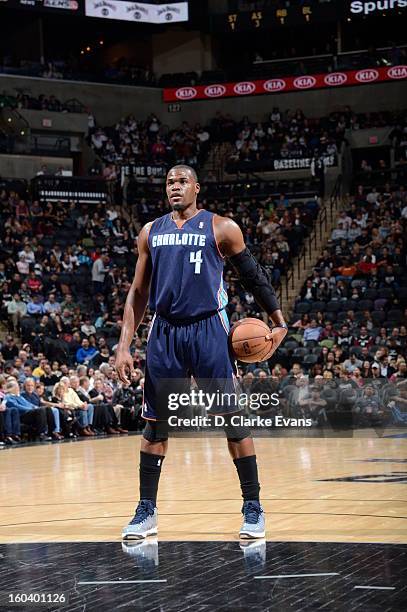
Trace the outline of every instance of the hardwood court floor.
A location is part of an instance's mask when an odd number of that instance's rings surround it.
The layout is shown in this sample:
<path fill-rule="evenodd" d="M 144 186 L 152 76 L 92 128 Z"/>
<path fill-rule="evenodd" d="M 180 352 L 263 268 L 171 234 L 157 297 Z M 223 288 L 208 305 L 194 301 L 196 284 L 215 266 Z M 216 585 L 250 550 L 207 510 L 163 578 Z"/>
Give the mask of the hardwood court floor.
<path fill-rule="evenodd" d="M 407 542 L 407 500 L 405 484 L 407 480 L 406 438 L 376 438 L 374 432 L 361 432 L 352 438 L 256 438 L 256 444 L 262 487 L 261 496 L 267 519 L 267 539 L 271 541 Z M 138 468 L 139 436 L 131 436 L 15 448 L 1 452 L 0 509 L 0 543 L 67 541 L 120 541 L 121 529 L 132 515 L 138 495 Z M 173 438 L 164 463 L 159 495 L 159 540 L 236 540 L 241 520 L 241 500 L 237 475 L 222 438 Z"/>

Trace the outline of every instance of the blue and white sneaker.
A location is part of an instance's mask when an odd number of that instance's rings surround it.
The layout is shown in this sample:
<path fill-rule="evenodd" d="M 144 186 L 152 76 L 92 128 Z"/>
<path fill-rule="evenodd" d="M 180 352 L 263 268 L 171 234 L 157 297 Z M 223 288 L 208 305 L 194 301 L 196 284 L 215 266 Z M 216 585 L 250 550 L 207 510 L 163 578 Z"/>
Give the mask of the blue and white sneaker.
<path fill-rule="evenodd" d="M 257 500 L 244 501 L 242 508 L 243 520 L 243 524 L 239 534 L 240 538 L 265 538 L 265 521 L 263 508 Z"/>
<path fill-rule="evenodd" d="M 124 540 L 122 543 L 122 551 L 127 555 L 134 559 L 138 566 L 147 571 L 159 566 L 158 545 L 158 541 L 156 537 L 140 540 Z"/>
<path fill-rule="evenodd" d="M 263 537 L 258 539 L 252 540 L 246 539 L 241 541 L 239 545 L 241 550 L 243 551 L 245 564 L 247 569 L 251 571 L 260 571 L 264 568 L 266 561 L 266 541 Z"/>
<path fill-rule="evenodd" d="M 127 526 L 123 528 L 122 535 L 122 539 L 143 539 L 150 535 L 157 535 L 157 509 L 155 506 L 153 501 L 149 500 L 141 500 L 138 505 L 134 516 Z"/>

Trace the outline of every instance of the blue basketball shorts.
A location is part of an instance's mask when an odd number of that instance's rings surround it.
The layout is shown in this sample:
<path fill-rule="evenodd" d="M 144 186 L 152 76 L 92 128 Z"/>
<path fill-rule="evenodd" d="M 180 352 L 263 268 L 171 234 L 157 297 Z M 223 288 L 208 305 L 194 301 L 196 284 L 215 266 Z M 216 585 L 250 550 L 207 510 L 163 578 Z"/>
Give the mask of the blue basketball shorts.
<path fill-rule="evenodd" d="M 169 404 L 169 398 L 173 398 L 182 393 L 189 393 L 191 388 L 191 375 L 195 381 L 197 389 L 206 394 L 211 394 L 211 402 L 206 407 L 209 414 L 226 414 L 236 412 L 240 409 L 232 397 L 236 397 L 236 365 L 229 349 L 228 341 L 229 323 L 224 310 L 211 313 L 198 319 L 185 321 L 170 321 L 156 314 L 151 325 L 147 344 L 144 395 L 142 410 L 142 418 L 154 420 L 167 420 L 169 415 L 177 413 L 170 411 L 177 410 L 173 402 Z"/>

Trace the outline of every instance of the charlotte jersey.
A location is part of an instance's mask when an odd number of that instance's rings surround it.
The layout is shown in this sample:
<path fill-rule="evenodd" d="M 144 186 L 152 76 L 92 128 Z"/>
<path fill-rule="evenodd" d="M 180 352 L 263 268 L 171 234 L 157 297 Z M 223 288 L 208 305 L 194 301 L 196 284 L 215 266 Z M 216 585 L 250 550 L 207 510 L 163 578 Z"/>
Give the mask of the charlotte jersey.
<path fill-rule="evenodd" d="M 148 238 L 148 244 L 152 261 L 152 272 L 149 307 L 158 314 L 169 319 L 183 319 L 200 316 L 213 311 L 222 311 L 228 302 L 227 294 L 223 284 L 223 259 L 218 249 L 213 230 L 214 213 L 201 209 L 196 215 L 186 221 L 181 228 L 178 228 L 170 213 L 157 219 L 152 223 Z M 227 318 L 223 310 L 221 317 L 228 328 Z"/>

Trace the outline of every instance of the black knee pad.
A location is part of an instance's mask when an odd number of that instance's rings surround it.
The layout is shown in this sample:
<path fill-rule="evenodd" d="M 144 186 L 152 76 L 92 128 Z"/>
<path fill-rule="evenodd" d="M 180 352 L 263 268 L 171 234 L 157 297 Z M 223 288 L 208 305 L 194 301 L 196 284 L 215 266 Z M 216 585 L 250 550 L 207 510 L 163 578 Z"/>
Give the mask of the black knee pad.
<path fill-rule="evenodd" d="M 223 429 L 225 433 L 227 440 L 234 442 L 239 442 L 246 438 L 251 437 L 251 433 L 249 428 L 247 426 L 238 424 L 232 424 L 232 417 L 237 417 L 237 419 L 245 416 L 243 412 L 241 412 L 223 416 L 225 419 L 225 424 L 223 425 Z"/>
<path fill-rule="evenodd" d="M 168 423 L 165 421 L 150 421 L 150 420 L 146 422 L 145 427 L 143 431 L 143 437 L 148 441 L 153 443 L 158 442 L 164 442 L 168 440 Z"/>

